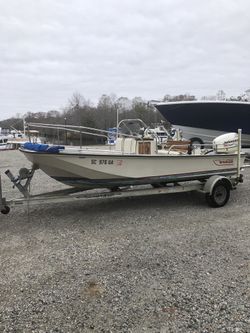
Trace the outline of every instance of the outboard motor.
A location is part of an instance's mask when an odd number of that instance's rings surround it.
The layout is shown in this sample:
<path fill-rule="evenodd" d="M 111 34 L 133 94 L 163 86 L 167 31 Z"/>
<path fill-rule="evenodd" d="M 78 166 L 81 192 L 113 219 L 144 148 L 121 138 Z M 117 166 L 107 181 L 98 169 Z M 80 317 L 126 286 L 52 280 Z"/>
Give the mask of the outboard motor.
<path fill-rule="evenodd" d="M 227 133 L 216 137 L 213 141 L 213 148 L 216 153 L 236 153 L 238 149 L 238 134 L 236 133 Z"/>

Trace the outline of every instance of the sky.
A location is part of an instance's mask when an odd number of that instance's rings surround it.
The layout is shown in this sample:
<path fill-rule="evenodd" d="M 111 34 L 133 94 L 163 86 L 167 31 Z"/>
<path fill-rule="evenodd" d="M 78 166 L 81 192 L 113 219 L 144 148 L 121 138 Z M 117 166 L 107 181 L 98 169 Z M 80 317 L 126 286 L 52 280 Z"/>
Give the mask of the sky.
<path fill-rule="evenodd" d="M 111 0 L 0 0 L 0 120 L 30 112 L 37 112 L 53 110 L 62 110 L 74 93 L 79 93 L 86 99 L 96 103 L 103 93 L 132 98 L 140 95 L 144 100 L 161 99 L 167 94 L 173 95 L 189 93 L 199 97 L 206 95 L 215 95 L 221 88 L 228 96 L 241 94 L 250 87 L 250 0 L 244 0 L 129 0 L 123 1 Z"/>

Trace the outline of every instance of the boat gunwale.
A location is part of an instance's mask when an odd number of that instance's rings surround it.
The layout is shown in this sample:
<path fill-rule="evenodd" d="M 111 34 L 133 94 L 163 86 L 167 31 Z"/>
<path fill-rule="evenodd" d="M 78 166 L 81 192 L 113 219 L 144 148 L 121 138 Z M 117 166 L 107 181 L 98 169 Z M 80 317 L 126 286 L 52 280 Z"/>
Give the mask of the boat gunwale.
<path fill-rule="evenodd" d="M 184 154 L 174 155 L 165 153 L 163 154 L 130 154 L 132 153 L 124 154 L 119 153 L 117 154 L 111 154 L 85 153 L 65 153 L 67 152 L 50 153 L 42 151 L 32 151 L 27 149 L 19 148 L 19 150 L 23 153 L 39 155 L 56 156 L 76 156 L 84 158 L 85 157 L 92 157 L 90 156 L 100 157 L 113 158 L 111 157 L 120 158 L 125 158 L 123 157 L 130 158 L 143 158 L 147 157 L 152 158 L 185 158 L 189 157 L 193 158 L 216 157 L 237 157 L 237 153 L 226 153 L 202 154 L 204 155 L 199 154 L 195 155 L 196 154 Z M 241 152 L 241 157 L 246 157 L 247 153 Z"/>

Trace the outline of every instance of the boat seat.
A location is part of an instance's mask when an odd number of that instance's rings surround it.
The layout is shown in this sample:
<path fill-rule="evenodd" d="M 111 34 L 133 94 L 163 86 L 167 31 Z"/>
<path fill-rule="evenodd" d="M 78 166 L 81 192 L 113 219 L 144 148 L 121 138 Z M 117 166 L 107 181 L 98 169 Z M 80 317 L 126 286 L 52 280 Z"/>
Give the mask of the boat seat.
<path fill-rule="evenodd" d="M 127 154 L 135 154 L 136 152 L 136 140 L 133 138 L 125 138 L 124 143 L 124 147 L 123 152 Z"/>
<path fill-rule="evenodd" d="M 118 138 L 116 139 L 115 150 L 118 151 L 123 151 L 124 145 L 124 138 Z"/>
<path fill-rule="evenodd" d="M 166 143 L 162 144 L 162 148 L 169 151 L 175 151 L 183 153 L 188 153 L 188 150 L 191 143 L 191 141 L 187 140 L 168 140 Z"/>

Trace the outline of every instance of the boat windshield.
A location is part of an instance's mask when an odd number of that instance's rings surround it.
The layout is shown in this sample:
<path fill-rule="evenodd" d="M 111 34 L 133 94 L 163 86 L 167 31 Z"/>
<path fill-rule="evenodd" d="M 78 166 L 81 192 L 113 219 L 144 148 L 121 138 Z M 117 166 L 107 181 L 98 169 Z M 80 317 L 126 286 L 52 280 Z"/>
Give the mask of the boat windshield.
<path fill-rule="evenodd" d="M 147 126 L 142 120 L 138 119 L 127 119 L 120 121 L 120 122 L 118 126 L 119 130 L 119 135 L 129 135 L 133 136 L 140 137 L 143 135 L 144 131 L 147 127 Z"/>

